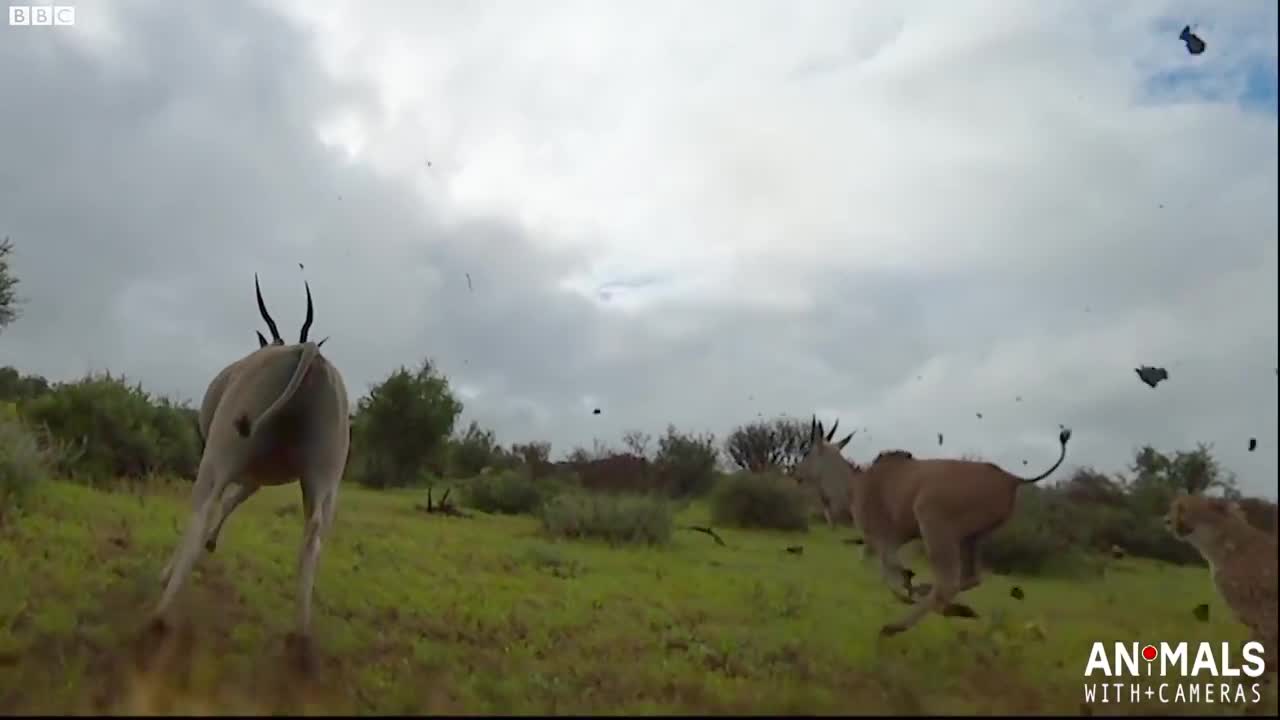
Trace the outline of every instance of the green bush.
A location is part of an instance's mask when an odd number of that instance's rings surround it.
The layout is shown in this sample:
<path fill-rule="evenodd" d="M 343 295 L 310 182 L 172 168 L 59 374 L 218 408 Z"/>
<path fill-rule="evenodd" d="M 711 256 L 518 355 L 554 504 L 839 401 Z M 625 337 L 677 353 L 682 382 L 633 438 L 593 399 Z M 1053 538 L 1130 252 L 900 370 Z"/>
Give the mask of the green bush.
<path fill-rule="evenodd" d="M 772 529 L 790 531 L 807 531 L 810 511 L 808 496 L 791 480 L 777 473 L 751 473 L 743 471 L 726 477 L 717 485 L 710 498 L 711 517 L 714 524 L 745 528 Z"/>
<path fill-rule="evenodd" d="M 20 412 L 32 427 L 46 429 L 54 442 L 81 449 L 63 470 L 92 482 L 112 482 L 120 478 L 139 478 L 155 474 L 194 478 L 200 460 L 201 450 L 195 411 L 162 398 L 154 399 L 139 386 L 129 386 L 125 380 L 108 374 L 88 376 L 78 381 L 58 384 L 48 392 L 23 404 Z"/>
<path fill-rule="evenodd" d="M 483 473 L 465 481 L 461 492 L 463 504 L 483 512 L 509 514 L 532 514 L 539 509 L 550 494 L 551 484 L 535 482 L 526 469 L 508 470 Z"/>
<path fill-rule="evenodd" d="M 1089 533 L 1088 544 L 1091 549 L 1104 551 L 1114 545 L 1118 546 L 1131 556 L 1158 560 L 1181 565 L 1203 565 L 1204 561 L 1197 550 L 1189 544 L 1173 536 L 1164 526 L 1162 516 L 1152 516 L 1129 507 L 1116 508 L 1091 508 L 1083 522 Z"/>
<path fill-rule="evenodd" d="M 1082 563 L 1090 554 L 1107 553 L 1113 545 L 1122 548 L 1128 555 L 1178 564 L 1203 564 L 1200 554 L 1190 545 L 1175 538 L 1164 528 L 1162 516 L 1148 514 L 1128 502 L 1114 506 L 1074 499 L 1064 488 L 1022 488 L 1013 516 L 983 544 L 982 554 L 986 565 L 996 572 L 1030 575 L 1063 574 L 1085 569 Z"/>
<path fill-rule="evenodd" d="M 520 461 L 517 457 L 506 452 L 497 441 L 494 431 L 482 428 L 473 420 L 464 432 L 448 440 L 449 454 L 449 470 L 454 477 L 469 477 L 477 475 L 486 468 L 499 469 L 511 469 Z"/>
<path fill-rule="evenodd" d="M 1028 575 L 1069 574 L 1082 570 L 1087 542 L 1086 513 L 1059 493 L 1026 486 L 1019 491 L 1014 512 L 1007 522 L 981 543 L 980 552 L 983 564 L 996 573 Z"/>
<path fill-rule="evenodd" d="M 550 536 L 571 539 L 598 539 L 614 544 L 635 544 L 660 545 L 669 542 L 673 528 L 673 514 L 667 500 L 651 496 L 570 492 L 558 495 L 545 503 L 540 514 L 544 531 Z"/>
<path fill-rule="evenodd" d="M 550 460 L 551 446 L 549 442 L 531 442 L 527 443 L 514 443 L 506 454 L 511 460 L 528 468 L 531 475 L 535 480 L 554 473 L 555 467 Z"/>
<path fill-rule="evenodd" d="M 44 377 L 37 375 L 24 375 L 11 366 L 0 367 L 0 402 L 9 402 L 20 403 L 45 394 L 50 391 L 50 384 Z"/>
<path fill-rule="evenodd" d="M 0 405 L 0 521 L 10 508 L 20 507 L 34 485 L 50 474 L 50 459 L 45 450 L 41 448 L 36 436 L 19 419 L 14 405 L 5 403 Z"/>
<path fill-rule="evenodd" d="M 678 432 L 674 426 L 669 425 L 665 436 L 659 438 L 659 446 L 654 458 L 654 466 L 668 494 L 674 497 L 687 497 L 703 495 L 715 485 L 717 451 L 713 434 L 698 435 Z"/>

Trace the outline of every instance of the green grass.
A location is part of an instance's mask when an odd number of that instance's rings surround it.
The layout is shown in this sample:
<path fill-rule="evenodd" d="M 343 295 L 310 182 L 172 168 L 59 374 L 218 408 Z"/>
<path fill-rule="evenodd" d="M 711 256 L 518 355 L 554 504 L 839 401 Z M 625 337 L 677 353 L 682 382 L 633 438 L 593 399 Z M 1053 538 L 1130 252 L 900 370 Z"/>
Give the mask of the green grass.
<path fill-rule="evenodd" d="M 301 523 L 297 485 L 261 490 L 228 521 L 215 554 L 203 554 L 181 604 L 195 626 L 188 659 L 172 661 L 164 676 L 185 696 L 206 698 L 204 708 L 270 707 L 365 713 L 704 713 L 855 714 L 1080 713 L 1083 669 L 1092 640 L 1243 640 L 1245 634 L 1214 596 L 1205 571 L 1129 560 L 1115 562 L 1105 575 L 1082 580 L 991 577 L 963 598 L 983 616 L 979 621 L 929 617 L 908 634 L 881 640 L 876 630 L 903 612 L 842 532 L 819 527 L 806 534 L 721 530 L 726 548 L 700 533 L 677 531 L 670 545 L 661 548 L 546 540 L 535 517 L 478 514 L 473 520 L 434 516 L 413 509 L 419 494 L 342 488 L 335 529 L 324 545 L 316 591 L 314 628 L 323 692 L 308 700 L 283 694 L 277 679 L 282 639 L 292 628 Z M 126 700 L 128 653 L 160 588 L 156 579 L 185 522 L 188 503 L 182 488 L 137 494 L 107 493 L 65 483 L 47 483 L 31 496 L 25 510 L 0 528 L 0 713 L 84 712 L 96 700 L 118 710 Z M 682 512 L 678 524 L 706 524 L 706 507 L 696 503 Z M 1210 623 L 1195 622 L 1191 608 L 1205 601 L 1214 608 Z M 1225 713 L 1220 706 L 1168 706 L 1164 711 Z M 1123 705 L 1095 707 L 1137 714 L 1154 708 Z M 1026 592 L 1021 603 L 1009 596 L 1014 583 Z M 803 555 L 783 552 L 795 543 L 804 545 Z"/>

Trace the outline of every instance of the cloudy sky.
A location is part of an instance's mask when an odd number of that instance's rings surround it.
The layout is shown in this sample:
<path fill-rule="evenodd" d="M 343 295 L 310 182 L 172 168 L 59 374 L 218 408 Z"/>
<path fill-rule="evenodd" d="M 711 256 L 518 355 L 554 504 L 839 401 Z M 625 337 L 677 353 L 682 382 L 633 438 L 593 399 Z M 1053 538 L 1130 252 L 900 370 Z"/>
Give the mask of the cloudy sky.
<path fill-rule="evenodd" d="M 862 461 L 891 446 L 927 455 L 978 453 L 1015 470 L 1044 468 L 1055 456 L 1059 423 L 1075 430 L 1068 461 L 1118 471 L 1142 443 L 1170 451 L 1208 441 L 1249 491 L 1277 495 L 1277 4 L 1254 2 L 752 2 L 747 0 L 538 2 L 311 0 L 277 2 L 76 0 L 76 27 L 0 27 L 0 232 L 12 237 L 25 315 L 0 335 L 0 362 L 62 380 L 110 368 L 159 392 L 197 401 L 220 367 L 256 347 L 252 273 L 259 272 L 269 307 L 291 341 L 303 319 L 305 278 L 316 296 L 315 335 L 357 395 L 398 366 L 433 357 L 465 400 L 464 418 L 495 428 L 503 442 L 551 439 L 556 454 L 637 428 L 656 434 L 668 424 L 720 434 L 759 415 L 819 416 L 861 430 L 846 454 Z M 1153 391 L 1134 376 L 1138 364 L 1166 365 L 1171 379 Z M 1193 23 L 1209 49 L 1193 58 L 1177 38 L 1183 24 Z"/>

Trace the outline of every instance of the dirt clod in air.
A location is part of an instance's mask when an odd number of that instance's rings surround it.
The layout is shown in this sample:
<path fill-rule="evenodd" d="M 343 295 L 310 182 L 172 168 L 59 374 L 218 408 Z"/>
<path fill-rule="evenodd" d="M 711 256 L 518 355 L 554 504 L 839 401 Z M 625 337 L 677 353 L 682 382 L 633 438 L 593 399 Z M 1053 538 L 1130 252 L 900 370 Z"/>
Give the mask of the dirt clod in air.
<path fill-rule="evenodd" d="M 1169 376 L 1168 371 L 1164 368 L 1145 365 L 1134 369 L 1140 380 L 1152 388 L 1155 388 L 1160 382 L 1168 380 Z"/>

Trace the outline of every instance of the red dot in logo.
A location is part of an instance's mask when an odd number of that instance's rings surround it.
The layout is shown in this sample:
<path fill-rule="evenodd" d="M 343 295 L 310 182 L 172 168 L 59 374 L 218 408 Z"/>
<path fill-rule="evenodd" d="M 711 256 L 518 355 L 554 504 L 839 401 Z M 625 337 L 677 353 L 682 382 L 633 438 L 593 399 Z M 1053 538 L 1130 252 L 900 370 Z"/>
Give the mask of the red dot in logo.
<path fill-rule="evenodd" d="M 1156 648 L 1152 645 L 1147 645 L 1142 650 L 1142 657 L 1149 662 L 1155 660 L 1158 653 Z"/>

